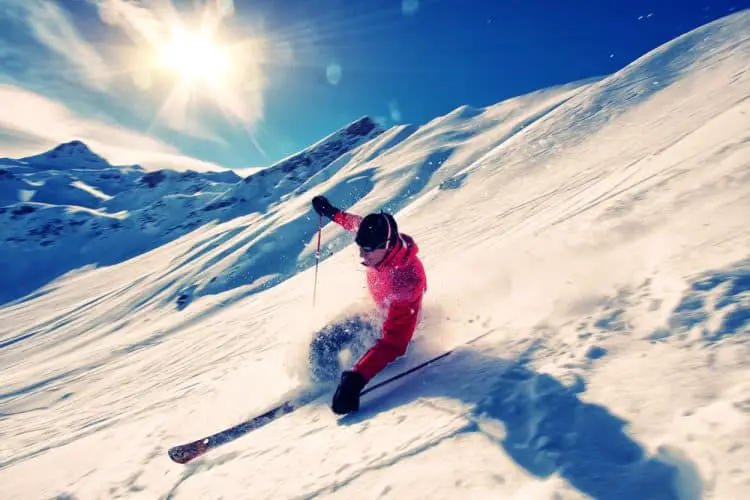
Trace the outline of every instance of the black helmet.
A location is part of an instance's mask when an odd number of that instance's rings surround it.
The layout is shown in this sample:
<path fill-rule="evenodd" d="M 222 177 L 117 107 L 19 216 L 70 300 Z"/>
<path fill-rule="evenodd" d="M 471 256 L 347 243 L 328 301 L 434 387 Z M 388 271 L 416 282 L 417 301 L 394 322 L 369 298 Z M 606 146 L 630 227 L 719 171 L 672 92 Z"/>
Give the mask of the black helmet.
<path fill-rule="evenodd" d="M 371 251 L 378 248 L 392 248 L 398 239 L 398 229 L 396 221 L 390 213 L 382 212 L 367 215 L 361 222 L 355 238 L 355 243 L 366 251 Z"/>

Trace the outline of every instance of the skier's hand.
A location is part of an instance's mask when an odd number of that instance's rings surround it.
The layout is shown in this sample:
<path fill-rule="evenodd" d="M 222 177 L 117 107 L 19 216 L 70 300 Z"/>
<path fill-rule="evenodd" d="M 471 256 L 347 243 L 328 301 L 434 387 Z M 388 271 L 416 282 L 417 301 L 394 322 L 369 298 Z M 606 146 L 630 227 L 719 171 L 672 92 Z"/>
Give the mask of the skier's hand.
<path fill-rule="evenodd" d="M 315 196 L 312 200 L 312 205 L 314 209 L 318 214 L 326 217 L 332 220 L 334 217 L 340 210 L 335 207 L 323 196 L 319 196 Z"/>
<path fill-rule="evenodd" d="M 354 370 L 347 370 L 342 373 L 340 382 L 333 397 L 332 406 L 334 413 L 341 415 L 353 412 L 359 410 L 360 402 L 360 394 L 362 390 L 367 383 L 362 375 L 358 372 Z"/>

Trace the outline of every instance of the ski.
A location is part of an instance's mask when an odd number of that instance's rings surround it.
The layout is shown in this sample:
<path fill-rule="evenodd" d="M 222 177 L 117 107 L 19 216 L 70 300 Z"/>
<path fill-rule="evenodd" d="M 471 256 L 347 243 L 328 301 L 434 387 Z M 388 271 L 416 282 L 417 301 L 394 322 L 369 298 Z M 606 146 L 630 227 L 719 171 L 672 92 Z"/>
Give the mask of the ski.
<path fill-rule="evenodd" d="M 185 464 L 224 444 L 228 443 L 283 416 L 291 413 L 321 396 L 323 392 L 314 390 L 295 398 L 290 399 L 267 411 L 246 421 L 199 440 L 170 448 L 168 452 L 170 458 L 176 463 Z M 392 376 L 362 391 L 361 396 L 387 385 L 408 375 L 431 365 L 455 352 L 454 348 L 409 369 Z M 461 344 L 466 345 L 471 344 L 495 331 L 491 330 Z"/>
<path fill-rule="evenodd" d="M 187 463 L 224 444 L 228 443 L 283 416 L 292 412 L 317 398 L 322 393 L 314 391 L 299 397 L 288 400 L 261 414 L 241 423 L 199 440 L 173 447 L 168 450 L 169 457 L 175 462 L 182 464 Z"/>

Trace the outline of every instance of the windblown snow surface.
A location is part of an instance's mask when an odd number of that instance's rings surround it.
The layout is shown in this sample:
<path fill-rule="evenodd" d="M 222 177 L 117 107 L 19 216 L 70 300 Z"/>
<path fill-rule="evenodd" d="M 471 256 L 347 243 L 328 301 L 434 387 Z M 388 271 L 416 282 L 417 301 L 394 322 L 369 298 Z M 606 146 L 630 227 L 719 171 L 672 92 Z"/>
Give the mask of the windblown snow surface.
<path fill-rule="evenodd" d="M 609 77 L 545 90 L 480 109 L 464 107 L 422 126 L 400 126 L 373 133 L 334 154 L 301 155 L 268 185 L 224 180 L 195 191 L 162 193 L 147 212 L 132 188 L 120 194 L 91 183 L 45 193 L 47 202 L 6 201 L 1 233 L 4 272 L 18 268 L 4 286 L 0 318 L 0 499 L 174 499 L 263 498 L 750 499 L 750 12 L 746 10 L 683 35 Z M 408 354 L 388 370 L 391 374 L 451 347 L 457 351 L 437 364 L 363 398 L 362 411 L 339 419 L 327 408 L 331 392 L 299 410 L 182 466 L 168 460 L 167 448 L 222 430 L 271 407 L 304 384 L 304 350 L 314 331 L 368 305 L 363 274 L 351 236 L 332 224 L 325 225 L 315 308 L 312 304 L 317 221 L 309 200 L 321 192 L 341 207 L 363 214 L 380 208 L 395 211 L 402 230 L 416 239 L 429 277 L 423 321 Z M 60 220 L 39 249 L 41 234 L 22 235 L 21 218 L 48 213 L 32 227 Z M 120 227 L 90 229 L 91 219 L 120 222 Z"/>

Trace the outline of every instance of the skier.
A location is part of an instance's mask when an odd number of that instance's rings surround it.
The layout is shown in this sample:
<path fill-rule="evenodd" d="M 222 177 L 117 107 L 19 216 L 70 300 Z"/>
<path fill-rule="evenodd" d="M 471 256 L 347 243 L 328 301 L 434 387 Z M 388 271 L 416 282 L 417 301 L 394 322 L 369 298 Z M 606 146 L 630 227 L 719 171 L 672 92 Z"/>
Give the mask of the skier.
<path fill-rule="evenodd" d="M 419 320 L 423 295 L 426 290 L 426 275 L 422 264 L 417 256 L 418 248 L 413 239 L 407 235 L 399 233 L 396 221 L 391 214 L 384 212 L 372 213 L 364 217 L 346 212 L 335 207 L 323 196 L 317 196 L 312 199 L 313 208 L 317 213 L 330 219 L 352 233 L 356 233 L 355 241 L 359 247 L 362 264 L 367 267 L 367 283 L 370 294 L 377 307 L 385 313 L 385 320 L 380 330 L 380 337 L 352 368 L 343 372 L 333 398 L 332 409 L 336 414 L 345 414 L 359 410 L 360 394 L 365 385 L 390 362 L 405 353 Z M 358 317 L 345 322 L 344 327 L 323 330 L 311 344 L 311 363 L 338 363 L 335 352 L 367 326 Z"/>

